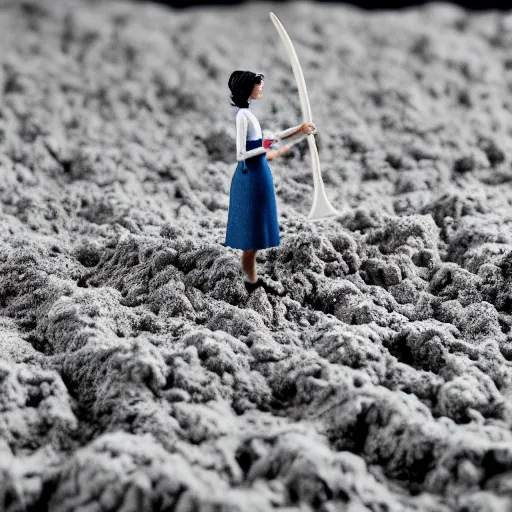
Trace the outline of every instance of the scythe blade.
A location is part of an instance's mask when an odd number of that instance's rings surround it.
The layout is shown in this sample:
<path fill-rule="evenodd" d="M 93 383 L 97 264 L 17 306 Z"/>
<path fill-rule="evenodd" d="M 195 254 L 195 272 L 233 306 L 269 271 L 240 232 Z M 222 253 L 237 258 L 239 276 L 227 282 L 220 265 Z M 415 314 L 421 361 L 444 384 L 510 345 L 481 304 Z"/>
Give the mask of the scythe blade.
<path fill-rule="evenodd" d="M 308 220 L 315 220 L 341 214 L 330 203 L 326 195 L 320 170 L 320 164 L 319 157 L 314 135 L 310 134 L 307 138 L 311 155 L 314 186 L 314 197 L 312 206 L 308 216 Z M 270 12 L 270 17 L 280 36 L 286 48 L 297 84 L 300 99 L 303 122 L 312 122 L 312 117 L 310 105 L 303 73 L 296 53 L 290 38 L 280 21 L 274 13 Z"/>

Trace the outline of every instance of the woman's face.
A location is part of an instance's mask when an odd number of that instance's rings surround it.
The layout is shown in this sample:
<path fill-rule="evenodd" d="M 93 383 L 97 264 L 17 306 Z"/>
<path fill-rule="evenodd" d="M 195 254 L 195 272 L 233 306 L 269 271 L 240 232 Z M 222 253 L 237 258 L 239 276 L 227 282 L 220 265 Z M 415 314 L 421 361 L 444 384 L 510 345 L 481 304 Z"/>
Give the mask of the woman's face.
<path fill-rule="evenodd" d="M 260 84 L 254 84 L 253 90 L 250 96 L 250 99 L 256 100 L 261 98 L 263 94 L 264 83 L 263 79 Z"/>

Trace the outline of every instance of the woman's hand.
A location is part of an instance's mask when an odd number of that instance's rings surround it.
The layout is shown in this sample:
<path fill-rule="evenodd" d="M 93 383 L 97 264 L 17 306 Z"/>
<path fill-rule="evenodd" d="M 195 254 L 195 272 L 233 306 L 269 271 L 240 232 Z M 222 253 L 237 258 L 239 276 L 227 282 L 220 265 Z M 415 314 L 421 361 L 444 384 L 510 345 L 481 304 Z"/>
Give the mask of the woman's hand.
<path fill-rule="evenodd" d="M 276 150 L 268 149 L 266 150 L 266 154 L 267 160 L 272 160 L 289 152 L 291 148 L 290 146 L 286 145 Z"/>
<path fill-rule="evenodd" d="M 301 127 L 301 131 L 307 135 L 316 133 L 316 125 L 315 127 L 314 123 L 303 123 Z"/>

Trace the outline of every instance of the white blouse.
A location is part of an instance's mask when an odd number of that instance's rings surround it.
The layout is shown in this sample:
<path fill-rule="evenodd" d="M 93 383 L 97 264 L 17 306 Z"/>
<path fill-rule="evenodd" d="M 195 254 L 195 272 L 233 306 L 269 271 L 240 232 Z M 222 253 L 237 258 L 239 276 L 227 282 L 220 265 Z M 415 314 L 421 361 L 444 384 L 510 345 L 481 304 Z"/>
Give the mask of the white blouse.
<path fill-rule="evenodd" d="M 236 124 L 236 143 L 237 161 L 242 161 L 255 156 L 266 153 L 266 147 L 259 147 L 246 151 L 246 141 L 263 139 L 262 132 L 259 122 L 253 113 L 247 108 L 239 108 L 235 106 L 233 108 L 236 112 L 235 116 Z M 273 135 L 274 139 L 280 139 L 284 136 L 300 127 L 301 124 Z M 297 142 L 297 139 L 302 139 L 306 137 L 306 134 L 301 133 L 296 136 L 289 137 L 290 142 Z"/>

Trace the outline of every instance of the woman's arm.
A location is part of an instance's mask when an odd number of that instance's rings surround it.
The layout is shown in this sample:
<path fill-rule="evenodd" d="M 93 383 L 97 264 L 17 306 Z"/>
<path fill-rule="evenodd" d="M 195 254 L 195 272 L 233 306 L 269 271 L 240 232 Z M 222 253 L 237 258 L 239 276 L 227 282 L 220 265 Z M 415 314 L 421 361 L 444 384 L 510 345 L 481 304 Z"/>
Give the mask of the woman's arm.
<path fill-rule="evenodd" d="M 286 138 L 296 134 L 302 131 L 302 126 L 304 125 L 302 124 L 296 126 L 277 133 L 276 132 L 275 137 L 277 140 Z"/>
<path fill-rule="evenodd" d="M 236 115 L 236 128 L 237 132 L 236 143 L 237 161 L 242 161 L 252 157 L 266 153 L 266 148 L 262 147 L 255 148 L 248 151 L 246 149 L 247 134 L 248 126 L 248 122 L 244 112 L 241 108 Z"/>
<path fill-rule="evenodd" d="M 303 134 L 307 135 L 316 133 L 316 126 L 312 123 L 308 122 L 288 129 L 278 133 L 275 136 L 276 140 L 288 138 L 294 136 L 298 136 Z M 304 139 L 300 136 L 300 140 Z"/>

